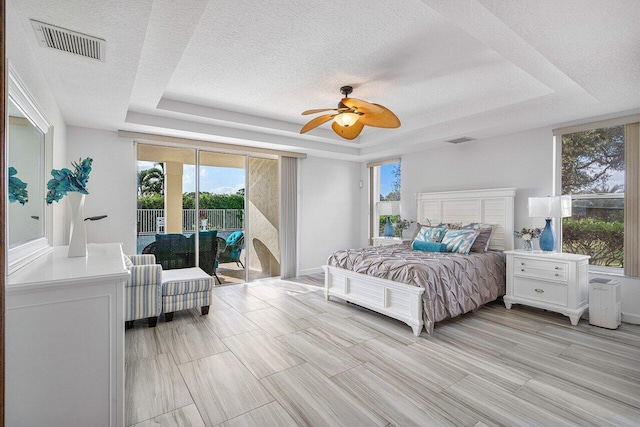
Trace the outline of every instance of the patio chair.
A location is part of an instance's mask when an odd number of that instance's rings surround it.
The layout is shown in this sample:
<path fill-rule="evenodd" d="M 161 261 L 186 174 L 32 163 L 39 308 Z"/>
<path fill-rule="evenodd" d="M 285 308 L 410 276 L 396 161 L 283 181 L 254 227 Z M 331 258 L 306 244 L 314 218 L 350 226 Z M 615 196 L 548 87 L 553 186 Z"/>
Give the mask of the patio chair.
<path fill-rule="evenodd" d="M 183 268 L 190 267 L 190 253 L 191 251 L 187 237 L 181 234 L 174 233 L 170 234 L 155 234 L 156 241 L 148 245 L 143 249 L 142 254 L 154 254 L 157 262 L 161 265 L 164 270 Z"/>
<path fill-rule="evenodd" d="M 240 258 L 241 252 L 244 247 L 244 233 L 241 231 L 236 231 L 231 234 L 226 240 L 226 247 L 224 251 L 218 256 L 218 261 L 222 263 L 229 262 L 234 262 L 238 265 L 244 268 L 244 266 Z"/>

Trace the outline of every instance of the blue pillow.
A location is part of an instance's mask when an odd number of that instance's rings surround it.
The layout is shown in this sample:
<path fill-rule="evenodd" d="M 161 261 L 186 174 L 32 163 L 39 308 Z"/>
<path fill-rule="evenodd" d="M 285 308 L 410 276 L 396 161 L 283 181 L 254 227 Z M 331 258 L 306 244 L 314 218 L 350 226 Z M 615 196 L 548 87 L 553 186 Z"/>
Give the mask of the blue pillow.
<path fill-rule="evenodd" d="M 412 249 L 416 250 L 434 252 L 446 252 L 446 245 L 442 243 L 431 242 L 427 242 L 414 240 L 412 245 Z"/>
<path fill-rule="evenodd" d="M 241 231 L 235 231 L 237 232 L 233 232 L 226 240 L 227 245 L 232 246 L 230 245 L 234 245 L 243 235 L 243 232 Z"/>

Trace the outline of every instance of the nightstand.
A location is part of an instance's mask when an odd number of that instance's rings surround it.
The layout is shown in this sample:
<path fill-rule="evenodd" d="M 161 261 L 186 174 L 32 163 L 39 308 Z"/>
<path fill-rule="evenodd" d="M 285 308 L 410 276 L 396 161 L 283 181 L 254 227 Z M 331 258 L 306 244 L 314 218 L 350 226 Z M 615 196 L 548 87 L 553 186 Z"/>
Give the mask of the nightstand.
<path fill-rule="evenodd" d="M 384 246 L 400 244 L 409 242 L 412 240 L 408 238 L 394 237 L 376 237 L 374 238 L 373 239 L 373 246 Z"/>
<path fill-rule="evenodd" d="M 563 253 L 535 251 L 512 250 L 503 252 L 507 255 L 507 288 L 504 302 L 507 309 L 511 308 L 512 304 L 523 304 L 560 313 L 569 317 L 572 325 L 577 325 L 581 316 L 588 308 L 588 261 L 591 256 Z"/>

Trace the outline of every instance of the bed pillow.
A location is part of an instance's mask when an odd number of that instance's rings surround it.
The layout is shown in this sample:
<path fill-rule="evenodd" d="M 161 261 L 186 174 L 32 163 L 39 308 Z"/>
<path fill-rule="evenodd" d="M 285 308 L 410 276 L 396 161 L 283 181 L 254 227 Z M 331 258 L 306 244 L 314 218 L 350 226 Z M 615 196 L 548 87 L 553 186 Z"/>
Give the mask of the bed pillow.
<path fill-rule="evenodd" d="M 459 230 L 449 230 L 448 229 L 441 242 L 446 245 L 446 251 L 454 253 L 469 254 L 471 248 L 479 233 L 479 230 L 465 229 Z"/>
<path fill-rule="evenodd" d="M 462 229 L 471 229 L 478 230 L 478 236 L 473 244 L 471 248 L 471 252 L 479 252 L 483 253 L 487 251 L 489 246 L 490 240 L 495 226 L 491 224 L 475 223 L 471 223 L 462 226 Z"/>
<path fill-rule="evenodd" d="M 412 242 L 412 249 L 421 251 L 436 252 L 446 252 L 446 245 L 442 243 L 431 242 L 417 241 Z"/>
<path fill-rule="evenodd" d="M 441 241 L 447 230 L 446 228 L 442 227 L 438 227 L 424 226 L 423 224 L 420 228 L 413 241 L 432 242 L 437 243 Z"/>

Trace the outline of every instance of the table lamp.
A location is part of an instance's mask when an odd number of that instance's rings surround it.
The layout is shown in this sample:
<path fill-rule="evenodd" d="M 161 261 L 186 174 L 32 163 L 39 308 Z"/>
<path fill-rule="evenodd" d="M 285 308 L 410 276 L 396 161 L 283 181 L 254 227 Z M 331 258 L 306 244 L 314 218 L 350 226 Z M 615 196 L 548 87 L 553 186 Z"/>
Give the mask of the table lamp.
<path fill-rule="evenodd" d="M 568 217 L 571 216 L 571 196 L 529 197 L 528 204 L 529 217 L 536 217 L 545 218 L 546 222 L 545 227 L 540 236 L 540 249 L 544 251 L 553 251 L 556 244 L 556 240 L 555 233 L 552 227 L 551 222 L 552 218 Z"/>
<path fill-rule="evenodd" d="M 387 218 L 383 233 L 384 237 L 394 237 L 394 230 L 390 220 L 391 215 L 400 215 L 400 202 L 396 201 L 382 201 L 376 203 L 377 211 L 378 215 L 382 216 L 386 214 Z"/>

